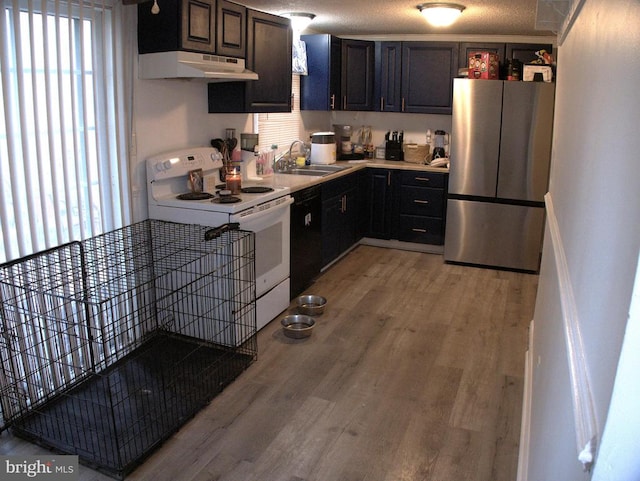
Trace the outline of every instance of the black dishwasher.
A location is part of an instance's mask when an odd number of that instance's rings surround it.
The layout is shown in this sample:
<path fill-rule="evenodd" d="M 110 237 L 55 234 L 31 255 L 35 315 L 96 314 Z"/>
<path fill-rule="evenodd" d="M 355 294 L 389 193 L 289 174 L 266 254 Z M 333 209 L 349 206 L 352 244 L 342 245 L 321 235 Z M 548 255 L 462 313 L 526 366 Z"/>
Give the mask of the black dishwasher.
<path fill-rule="evenodd" d="M 293 193 L 294 203 L 291 209 L 291 241 L 290 245 L 291 261 L 290 286 L 290 299 L 294 298 L 303 292 L 319 274 L 322 267 L 321 190 L 320 185 L 307 188 Z"/>

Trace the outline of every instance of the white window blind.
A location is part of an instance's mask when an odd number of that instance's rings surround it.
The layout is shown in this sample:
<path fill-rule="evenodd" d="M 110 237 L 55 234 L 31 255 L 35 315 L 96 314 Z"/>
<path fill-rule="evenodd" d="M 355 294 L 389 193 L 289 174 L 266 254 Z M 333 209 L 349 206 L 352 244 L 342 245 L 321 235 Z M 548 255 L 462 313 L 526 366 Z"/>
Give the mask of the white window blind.
<path fill-rule="evenodd" d="M 2 93 L 0 107 L 0 206 L 1 220 L 0 263 L 73 240 L 80 240 L 124 225 L 130 221 L 130 214 L 126 160 L 126 103 L 122 93 L 125 89 L 121 36 L 124 23 L 115 7 L 104 3 L 52 0 L 3 0 L 0 16 L 0 89 Z"/>
<path fill-rule="evenodd" d="M 300 75 L 293 75 L 292 80 L 292 109 L 291 113 L 271 113 L 257 114 L 258 120 L 257 131 L 259 135 L 259 145 L 261 150 L 269 150 L 273 144 L 278 146 L 278 152 L 282 152 L 286 151 L 294 140 L 299 139 L 308 143 L 309 139 L 304 127 L 300 112 Z"/>

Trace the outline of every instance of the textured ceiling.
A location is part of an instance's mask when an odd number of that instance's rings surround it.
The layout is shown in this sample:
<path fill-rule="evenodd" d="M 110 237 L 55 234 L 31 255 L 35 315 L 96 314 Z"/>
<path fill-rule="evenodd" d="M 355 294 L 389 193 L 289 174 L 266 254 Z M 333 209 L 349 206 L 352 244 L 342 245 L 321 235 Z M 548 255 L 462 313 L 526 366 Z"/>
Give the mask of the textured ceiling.
<path fill-rule="evenodd" d="M 466 7 L 462 15 L 454 25 L 443 28 L 436 28 L 429 25 L 424 19 L 417 8 L 418 4 L 428 0 L 247 0 L 239 2 L 256 9 L 276 14 L 294 11 L 314 13 L 316 17 L 307 32 L 329 33 L 339 36 L 416 35 L 450 34 L 459 35 L 499 35 L 544 36 L 554 35 L 551 32 L 536 30 L 535 25 L 537 0 L 454 0 Z"/>

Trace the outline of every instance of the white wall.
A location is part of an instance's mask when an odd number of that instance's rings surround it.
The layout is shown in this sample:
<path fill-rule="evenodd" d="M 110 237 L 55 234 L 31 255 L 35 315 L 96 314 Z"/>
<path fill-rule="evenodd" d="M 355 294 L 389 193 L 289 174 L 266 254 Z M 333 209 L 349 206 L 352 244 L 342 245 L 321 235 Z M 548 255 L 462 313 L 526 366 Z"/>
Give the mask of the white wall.
<path fill-rule="evenodd" d="M 224 138 L 226 128 L 235 128 L 237 137 L 243 132 L 253 132 L 252 116 L 248 114 L 208 114 L 207 82 L 199 80 L 142 80 L 136 79 L 134 89 L 134 143 L 136 151 L 132 157 L 132 187 L 134 210 L 134 221 L 147 219 L 146 196 L 146 182 L 145 159 L 156 154 L 189 146 L 208 146 L 213 138 Z"/>
<path fill-rule="evenodd" d="M 610 404 L 628 318 L 640 244 L 640 93 L 640 3 L 636 0 L 587 0 L 567 37 L 558 50 L 556 110 L 550 190 L 566 255 L 570 281 L 576 302 L 578 325 L 583 337 L 586 365 L 591 385 L 600 438 L 608 423 Z M 558 278 L 550 239 L 547 231 L 534 320 L 533 361 L 533 382 L 528 481 L 588 480 L 592 475 L 583 473 L 578 460 L 567 364 L 567 353 L 561 319 Z M 640 472 L 629 473 L 627 468 L 612 466 L 613 479 L 640 479 Z M 603 451 L 615 450 L 616 437 L 610 433 L 598 446 Z M 640 426 L 628 426 L 635 434 L 636 444 L 640 436 Z M 602 474 L 596 461 L 596 480 Z M 623 399 L 617 398 L 613 404 L 624 403 Z"/>
<path fill-rule="evenodd" d="M 634 481 L 640 479 L 640 458 L 637 447 L 640 429 L 640 384 L 638 380 L 638 366 L 640 366 L 640 277 L 636 276 L 633 298 L 628 321 L 608 417 L 594 474 L 594 479 L 600 481 Z M 637 270 L 640 273 L 640 256 Z"/>

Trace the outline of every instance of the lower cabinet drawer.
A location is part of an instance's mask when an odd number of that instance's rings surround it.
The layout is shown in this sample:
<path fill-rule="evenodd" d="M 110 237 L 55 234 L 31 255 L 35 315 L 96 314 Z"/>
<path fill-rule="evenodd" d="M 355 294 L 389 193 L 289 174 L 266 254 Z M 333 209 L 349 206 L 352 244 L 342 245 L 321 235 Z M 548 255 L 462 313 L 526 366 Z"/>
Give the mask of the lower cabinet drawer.
<path fill-rule="evenodd" d="M 447 174 L 443 173 L 412 171 L 400 171 L 399 176 L 399 180 L 400 184 L 436 188 L 444 188 L 447 183 Z"/>
<path fill-rule="evenodd" d="M 444 242 L 444 224 L 442 218 L 438 218 L 410 215 L 400 215 L 398 223 L 397 234 L 398 240 L 402 241 L 429 244 L 442 245 Z"/>
<path fill-rule="evenodd" d="M 440 217 L 443 215 L 444 203 L 444 193 L 443 189 L 435 189 L 422 187 L 406 186 L 401 186 L 400 199 L 400 213 L 422 216 L 435 217 Z"/>

